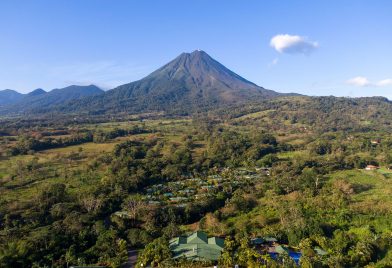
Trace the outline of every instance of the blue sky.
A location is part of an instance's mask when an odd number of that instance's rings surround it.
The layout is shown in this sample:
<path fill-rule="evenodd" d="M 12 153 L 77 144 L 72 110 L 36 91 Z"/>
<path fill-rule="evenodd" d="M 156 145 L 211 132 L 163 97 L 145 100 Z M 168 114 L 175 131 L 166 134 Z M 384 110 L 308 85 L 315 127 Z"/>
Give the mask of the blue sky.
<path fill-rule="evenodd" d="M 246 78 L 264 87 L 282 92 L 297 92 L 310 95 L 363 96 L 381 95 L 392 99 L 392 1 L 331 0 L 309 1 L 286 0 L 256 1 L 202 0 L 198 1 L 150 0 L 131 1 L 111 0 L 76 0 L 36 1 L 2 0 L 0 4 L 0 89 L 11 88 L 25 93 L 39 87 L 48 90 L 73 84 L 94 84 L 106 88 L 112 88 L 118 85 L 140 79 L 172 59 L 182 52 L 190 52 L 196 49 L 202 49 L 226 66 Z"/>

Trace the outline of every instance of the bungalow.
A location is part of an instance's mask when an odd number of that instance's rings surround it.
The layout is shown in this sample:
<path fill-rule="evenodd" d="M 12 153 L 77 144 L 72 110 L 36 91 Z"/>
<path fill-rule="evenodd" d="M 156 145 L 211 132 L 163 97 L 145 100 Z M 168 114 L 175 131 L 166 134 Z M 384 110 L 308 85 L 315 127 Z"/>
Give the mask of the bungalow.
<path fill-rule="evenodd" d="M 197 231 L 188 236 L 182 237 L 184 236 L 173 238 L 169 243 L 169 247 L 173 254 L 173 259 L 177 259 L 183 257 L 191 260 L 200 261 L 217 261 L 219 258 L 224 248 L 224 240 L 220 238 L 216 237 L 212 237 L 208 238 L 207 234 L 201 231 Z"/>
<path fill-rule="evenodd" d="M 184 202 L 188 201 L 188 198 L 184 197 L 172 197 L 168 199 L 172 202 Z"/>
<path fill-rule="evenodd" d="M 274 237 L 264 237 L 264 240 L 268 242 L 277 242 L 277 239 Z"/>
<path fill-rule="evenodd" d="M 173 197 L 173 193 L 169 192 L 163 194 L 164 196 L 165 197 L 169 197 L 167 198 L 172 197 Z"/>
<path fill-rule="evenodd" d="M 157 206 L 161 205 L 161 202 L 159 201 L 149 201 L 148 204 L 151 205 Z"/>
<path fill-rule="evenodd" d="M 257 238 L 252 238 L 250 241 L 251 245 L 252 245 L 256 246 L 261 245 L 265 243 L 264 239 L 260 237 L 255 237 Z"/>
<path fill-rule="evenodd" d="M 129 218 L 129 213 L 125 211 L 118 211 L 113 214 L 116 216 L 122 218 Z"/>
<path fill-rule="evenodd" d="M 187 189 L 183 190 L 179 190 L 178 193 L 178 194 L 185 195 L 193 194 L 195 191 L 194 189 Z"/>

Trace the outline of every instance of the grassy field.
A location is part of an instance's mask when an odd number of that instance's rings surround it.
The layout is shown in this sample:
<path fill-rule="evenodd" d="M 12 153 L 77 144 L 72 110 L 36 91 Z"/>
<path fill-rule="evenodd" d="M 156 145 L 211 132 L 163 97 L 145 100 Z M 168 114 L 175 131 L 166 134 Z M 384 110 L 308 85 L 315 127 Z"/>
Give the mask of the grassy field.
<path fill-rule="evenodd" d="M 83 192 L 83 188 L 94 187 L 94 181 L 101 178 L 104 174 L 106 170 L 101 170 L 89 178 L 82 178 L 78 175 L 79 171 L 84 168 L 102 154 L 112 152 L 116 145 L 127 140 L 141 140 L 148 139 L 152 137 L 158 137 L 172 143 L 182 143 L 184 134 L 191 133 L 190 120 L 186 119 L 179 120 L 147 120 L 142 123 L 138 121 L 108 123 L 85 125 L 81 126 L 82 129 L 108 131 L 117 128 L 127 128 L 137 124 L 153 130 L 153 133 L 136 134 L 123 137 L 119 137 L 104 143 L 99 143 L 89 142 L 77 145 L 45 150 L 33 153 L 32 155 L 23 155 L 6 157 L 2 157 L 0 164 L 0 191 L 2 202 L 9 202 L 13 200 L 20 200 L 21 195 L 26 200 L 33 198 L 40 188 L 52 183 L 64 183 L 68 186 L 70 193 L 74 192 L 79 194 Z M 18 167 L 33 161 L 37 162 L 41 171 L 45 171 L 46 177 L 42 178 L 37 174 L 29 174 L 29 172 L 18 170 Z M 195 151 L 195 155 L 200 155 L 203 144 L 199 143 Z"/>
<path fill-rule="evenodd" d="M 344 180 L 350 183 L 352 188 L 354 189 L 354 193 L 351 196 L 351 201 L 350 208 L 353 212 L 352 225 L 360 227 L 365 225 L 368 226 L 374 226 L 377 231 L 387 230 L 391 226 L 392 218 L 392 178 L 386 177 L 382 172 L 378 171 L 350 170 L 346 171 L 337 172 L 331 175 L 331 183 L 337 180 Z"/>
<path fill-rule="evenodd" d="M 310 154 L 306 151 L 288 151 L 290 152 L 285 152 L 277 153 L 276 157 L 277 156 L 280 160 L 288 160 L 296 158 L 302 156 L 304 156 Z"/>

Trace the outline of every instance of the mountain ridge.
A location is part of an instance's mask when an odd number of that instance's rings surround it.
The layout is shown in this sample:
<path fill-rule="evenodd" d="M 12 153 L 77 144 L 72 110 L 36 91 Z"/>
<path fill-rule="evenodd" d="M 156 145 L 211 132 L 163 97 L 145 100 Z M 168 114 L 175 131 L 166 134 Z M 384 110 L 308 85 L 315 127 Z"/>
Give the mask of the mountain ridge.
<path fill-rule="evenodd" d="M 0 91 L 0 106 L 3 106 L 11 104 L 16 102 L 23 98 L 23 94 L 20 93 L 14 90 L 9 89 L 5 89 Z"/>
<path fill-rule="evenodd" d="M 258 99 L 267 99 L 286 95 L 256 85 L 230 70 L 203 51 L 198 50 L 191 53 L 182 53 L 174 59 L 143 78 L 139 80 L 122 85 L 110 90 L 99 96 L 88 97 L 58 106 L 57 109 L 62 112 L 79 112 L 83 109 L 94 114 L 112 112 L 134 113 L 147 112 L 163 112 L 186 114 L 197 111 Z"/>
<path fill-rule="evenodd" d="M 46 91 L 41 88 L 38 88 L 26 94 L 26 96 L 31 96 L 29 97 L 33 96 L 36 96 L 41 95 L 47 93 Z"/>
<path fill-rule="evenodd" d="M 79 99 L 88 96 L 102 94 L 104 91 L 96 86 L 95 85 L 83 86 L 72 85 L 64 88 L 57 88 L 47 92 L 42 89 L 37 89 L 27 94 L 20 94 L 21 98 L 17 101 L 8 105 L 2 107 L 0 111 L 3 114 L 21 114 L 30 112 L 40 108 L 50 109 L 55 106 L 66 103 L 69 101 Z"/>

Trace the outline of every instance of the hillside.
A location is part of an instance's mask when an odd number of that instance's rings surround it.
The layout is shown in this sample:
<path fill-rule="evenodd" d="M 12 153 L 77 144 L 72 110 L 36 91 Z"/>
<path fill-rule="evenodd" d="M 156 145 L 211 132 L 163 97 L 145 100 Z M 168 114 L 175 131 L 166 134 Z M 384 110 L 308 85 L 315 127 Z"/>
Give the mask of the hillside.
<path fill-rule="evenodd" d="M 79 99 L 88 96 L 97 95 L 103 93 L 104 91 L 94 85 L 84 86 L 79 86 L 73 85 L 67 87 L 58 89 L 54 89 L 48 92 L 41 89 L 37 89 L 25 95 L 21 94 L 21 98 L 13 103 L 3 107 L 0 111 L 0 113 L 5 114 L 20 114 L 29 113 L 38 110 L 42 111 L 45 110 L 49 110 L 55 106 L 66 103 L 69 101 Z"/>
<path fill-rule="evenodd" d="M 280 130 L 284 132 L 312 131 L 322 132 L 329 131 L 370 131 L 381 130 L 390 132 L 392 119 L 392 102 L 385 98 L 381 97 L 347 98 L 330 96 L 326 97 L 293 96 L 274 99 L 269 101 L 250 103 L 245 106 L 237 106 L 230 109 L 220 109 L 213 112 L 218 118 L 226 118 L 230 124 L 241 126 L 261 126 L 267 129 L 271 129 Z"/>
<path fill-rule="evenodd" d="M 38 96 L 39 95 L 46 94 L 47 92 L 40 88 L 39 88 L 37 89 L 36 89 L 32 91 L 27 94 L 26 93 L 26 97 Z"/>
<path fill-rule="evenodd" d="M 16 102 L 23 98 L 23 94 L 17 92 L 13 90 L 7 89 L 0 91 L 0 106 L 8 105 Z"/>
<path fill-rule="evenodd" d="M 141 80 L 120 86 L 101 95 L 82 99 L 58 108 L 61 112 L 78 112 L 87 110 L 93 113 L 115 113 L 122 112 L 133 113 L 162 111 L 180 114 L 211 108 L 221 107 L 230 104 L 241 103 L 252 100 L 262 100 L 284 95 L 274 91 L 265 89 L 243 78 L 230 70 L 212 58 L 206 53 L 202 51 L 195 51 L 191 53 L 183 53 L 172 61 L 160 68 Z"/>

